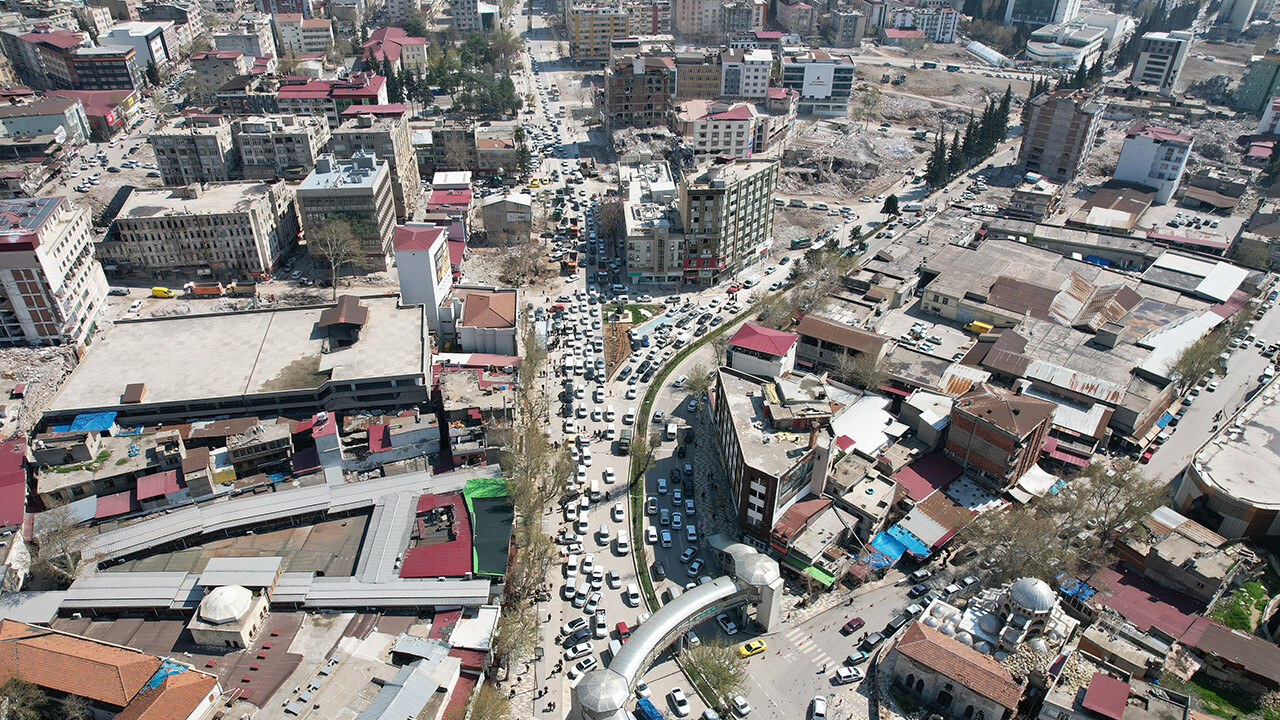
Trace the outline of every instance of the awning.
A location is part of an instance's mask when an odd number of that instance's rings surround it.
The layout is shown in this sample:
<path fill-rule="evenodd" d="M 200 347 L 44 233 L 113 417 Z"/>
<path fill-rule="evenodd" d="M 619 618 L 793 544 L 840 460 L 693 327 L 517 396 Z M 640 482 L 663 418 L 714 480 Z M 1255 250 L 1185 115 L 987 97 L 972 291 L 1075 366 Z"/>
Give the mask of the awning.
<path fill-rule="evenodd" d="M 887 385 L 882 385 L 877 388 L 884 392 L 897 395 L 904 397 L 908 397 L 912 394 L 910 391 Z"/>
<path fill-rule="evenodd" d="M 1161 429 L 1165 428 L 1172 419 L 1173 415 L 1167 412 L 1166 411 L 1159 419 L 1156 424 Z"/>
<path fill-rule="evenodd" d="M 809 566 L 803 570 L 808 575 L 823 584 L 824 586 L 829 587 L 833 584 L 835 580 L 834 576 L 815 566 Z"/>
<path fill-rule="evenodd" d="M 1090 460 L 1065 451 L 1055 449 L 1048 453 L 1049 457 L 1070 464 L 1080 467 L 1085 467 L 1089 465 Z"/>

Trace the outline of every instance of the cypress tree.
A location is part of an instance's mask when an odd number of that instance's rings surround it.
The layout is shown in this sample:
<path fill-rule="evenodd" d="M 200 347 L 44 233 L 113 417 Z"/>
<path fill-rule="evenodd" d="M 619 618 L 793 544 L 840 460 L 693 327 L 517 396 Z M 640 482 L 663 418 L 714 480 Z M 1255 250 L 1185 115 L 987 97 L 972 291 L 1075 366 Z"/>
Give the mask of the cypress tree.
<path fill-rule="evenodd" d="M 954 177 L 964 170 L 966 166 L 966 162 L 959 129 L 957 129 L 953 136 L 948 160 L 947 177 Z"/>

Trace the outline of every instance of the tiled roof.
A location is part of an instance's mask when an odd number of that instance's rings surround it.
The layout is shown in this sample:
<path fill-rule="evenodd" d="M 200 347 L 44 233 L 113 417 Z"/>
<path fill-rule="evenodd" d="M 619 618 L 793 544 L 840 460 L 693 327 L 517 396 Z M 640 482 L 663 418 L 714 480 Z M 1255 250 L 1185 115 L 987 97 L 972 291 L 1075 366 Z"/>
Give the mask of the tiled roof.
<path fill-rule="evenodd" d="M 19 434 L 0 443 L 0 526 L 13 526 L 22 524 L 25 510 L 26 476 L 25 461 L 26 439 Z"/>
<path fill-rule="evenodd" d="M 48 689 L 73 694 L 118 707 L 127 706 L 161 666 L 160 658 L 142 652 L 4 619 L 0 624 L 0 683 L 16 677 Z"/>
<path fill-rule="evenodd" d="M 1022 438 L 1033 430 L 1042 422 L 1050 417 L 1057 406 L 1051 402 L 1030 396 L 1018 394 L 984 382 L 955 400 L 955 407 Z"/>
<path fill-rule="evenodd" d="M 909 626 L 895 648 L 897 652 L 922 666 L 938 673 L 982 696 L 992 700 L 1006 708 L 1016 709 L 1023 690 L 999 663 L 992 658 L 964 645 L 934 629 L 917 622 Z"/>
<path fill-rule="evenodd" d="M 740 347 L 770 354 L 778 357 L 785 356 L 798 339 L 798 336 L 792 333 L 775 330 L 750 323 L 744 323 L 728 342 L 731 347 Z"/>
<path fill-rule="evenodd" d="M 186 720 L 210 694 L 215 692 L 218 684 L 217 677 L 189 669 L 164 677 L 158 684 L 143 691 L 120 713 L 115 716 L 115 720 Z"/>
<path fill-rule="evenodd" d="M 516 292 L 503 292 L 473 291 L 465 294 L 462 324 L 466 326 L 488 328 L 514 328 L 516 320 Z"/>
<path fill-rule="evenodd" d="M 1172 141 L 1190 143 L 1194 140 L 1192 136 L 1178 133 L 1172 129 L 1137 121 L 1127 132 L 1126 137 L 1133 137 L 1142 136 L 1161 141 Z"/>

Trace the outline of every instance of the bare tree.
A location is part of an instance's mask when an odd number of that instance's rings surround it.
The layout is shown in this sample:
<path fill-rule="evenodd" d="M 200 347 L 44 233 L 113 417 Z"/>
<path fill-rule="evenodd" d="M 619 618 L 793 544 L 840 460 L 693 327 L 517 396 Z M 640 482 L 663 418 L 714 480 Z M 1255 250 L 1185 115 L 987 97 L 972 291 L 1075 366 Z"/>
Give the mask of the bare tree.
<path fill-rule="evenodd" d="M 516 663 L 518 659 L 531 654 L 537 643 L 541 627 L 536 616 L 536 604 L 529 602 L 509 602 L 504 605 L 502 614 L 492 642 L 493 651 L 500 665 L 504 667 L 505 676 L 509 677 L 512 665 Z"/>
<path fill-rule="evenodd" d="M 1071 536 L 1090 555 L 1106 552 L 1111 543 L 1110 531 L 1119 531 L 1144 518 L 1168 500 L 1168 486 L 1144 474 L 1135 460 L 1125 458 L 1112 463 L 1094 462 L 1081 471 L 1064 490 L 1048 498 L 1047 507 L 1057 521 L 1058 536 Z"/>
<path fill-rule="evenodd" d="M 476 690 L 471 699 L 469 708 L 465 717 L 471 720 L 508 720 L 511 716 L 511 710 L 509 700 L 496 685 L 486 681 Z"/>
<path fill-rule="evenodd" d="M 1224 351 L 1226 342 L 1220 333 L 1212 333 L 1202 337 L 1182 351 L 1177 357 L 1171 360 L 1166 371 L 1174 378 L 1180 391 L 1184 391 L 1218 365 L 1220 353 Z"/>
<path fill-rule="evenodd" d="M 58 705 L 58 709 L 60 713 L 60 717 L 66 720 L 87 720 L 93 717 L 93 711 L 92 704 L 84 697 L 74 694 L 68 694 L 59 700 Z"/>
<path fill-rule="evenodd" d="M 355 261 L 360 255 L 359 245 L 350 222 L 338 216 L 333 216 L 322 226 L 307 233 L 308 252 L 313 257 L 324 261 L 329 266 L 331 283 L 333 288 L 333 300 L 337 300 L 338 279 L 341 269 Z"/>
<path fill-rule="evenodd" d="M 714 695 L 713 703 L 723 707 L 729 698 L 742 693 L 746 686 L 748 676 L 746 663 L 739 656 L 735 649 L 718 640 L 699 644 L 688 649 L 680 656 L 683 662 L 701 677 Z"/>
<path fill-rule="evenodd" d="M 708 344 L 712 349 L 717 367 L 725 366 L 727 358 L 727 352 L 729 344 L 729 337 L 727 333 L 723 332 L 712 337 Z"/>
<path fill-rule="evenodd" d="M 638 433 L 633 437 L 630 447 L 630 452 L 633 470 L 641 477 L 656 464 L 655 450 L 659 441 L 657 432 L 646 436 Z"/>
<path fill-rule="evenodd" d="M 35 524 L 35 547 L 32 553 L 32 568 L 59 582 L 69 583 L 78 578 L 84 569 L 96 562 L 95 557 L 86 553 L 92 537 L 91 532 L 82 524 L 69 505 L 63 505 L 39 514 Z"/>
<path fill-rule="evenodd" d="M 601 199 L 598 203 L 596 208 L 598 225 L 602 238 L 617 239 L 621 236 L 625 227 L 625 218 L 623 204 L 620 197 L 615 194 Z"/>
<path fill-rule="evenodd" d="M 887 375 L 883 360 L 874 354 L 863 352 L 846 352 L 840 359 L 832 373 L 835 378 L 843 382 L 865 389 L 873 390 L 885 382 Z"/>

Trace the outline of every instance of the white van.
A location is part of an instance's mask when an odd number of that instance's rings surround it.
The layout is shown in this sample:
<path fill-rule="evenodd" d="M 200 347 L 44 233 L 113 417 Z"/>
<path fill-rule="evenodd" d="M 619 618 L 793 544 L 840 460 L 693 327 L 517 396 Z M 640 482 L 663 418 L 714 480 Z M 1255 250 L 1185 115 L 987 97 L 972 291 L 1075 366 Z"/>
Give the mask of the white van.
<path fill-rule="evenodd" d="M 828 204 L 824 202 L 815 202 L 810 205 L 811 209 L 823 211 L 827 211 L 829 208 Z"/>
<path fill-rule="evenodd" d="M 667 603 L 673 602 L 676 599 L 682 594 L 683 590 L 678 586 L 673 585 L 667 589 L 668 598 Z"/>
<path fill-rule="evenodd" d="M 624 556 L 629 554 L 629 533 L 624 530 L 619 530 L 617 537 L 617 549 L 619 554 Z"/>
<path fill-rule="evenodd" d="M 633 406 L 626 411 L 626 412 L 622 420 L 623 424 L 629 425 L 634 424 L 636 417 L 636 410 Z"/>
<path fill-rule="evenodd" d="M 577 576 L 579 561 L 579 556 L 575 554 L 572 554 L 568 556 L 566 563 L 566 578 L 571 580 Z"/>
<path fill-rule="evenodd" d="M 584 495 L 579 498 L 579 515 L 589 512 L 590 506 L 590 499 L 588 495 Z"/>
<path fill-rule="evenodd" d="M 590 481 L 590 501 L 598 501 L 601 496 L 601 492 L 598 478 L 592 478 Z"/>
<path fill-rule="evenodd" d="M 626 292 L 626 286 L 619 284 L 613 284 L 611 287 L 612 292 L 616 295 L 622 294 Z"/>
<path fill-rule="evenodd" d="M 610 541 L 611 535 L 608 524 L 600 524 L 598 532 L 598 541 L 601 546 L 607 546 Z"/>
<path fill-rule="evenodd" d="M 617 439 L 617 434 L 615 425 L 611 424 L 606 426 L 604 433 L 604 439 L 607 441 L 612 441 Z"/>
<path fill-rule="evenodd" d="M 667 440 L 675 440 L 677 436 L 678 428 L 676 423 L 672 422 L 668 424 L 667 422 L 665 435 Z"/>
<path fill-rule="evenodd" d="M 618 653 L 620 653 L 622 648 L 622 643 L 616 639 L 611 639 L 608 646 L 611 660 L 617 657 Z"/>
<path fill-rule="evenodd" d="M 616 415 L 614 406 L 608 405 L 605 409 L 604 416 L 604 420 L 611 423 L 615 421 Z"/>

